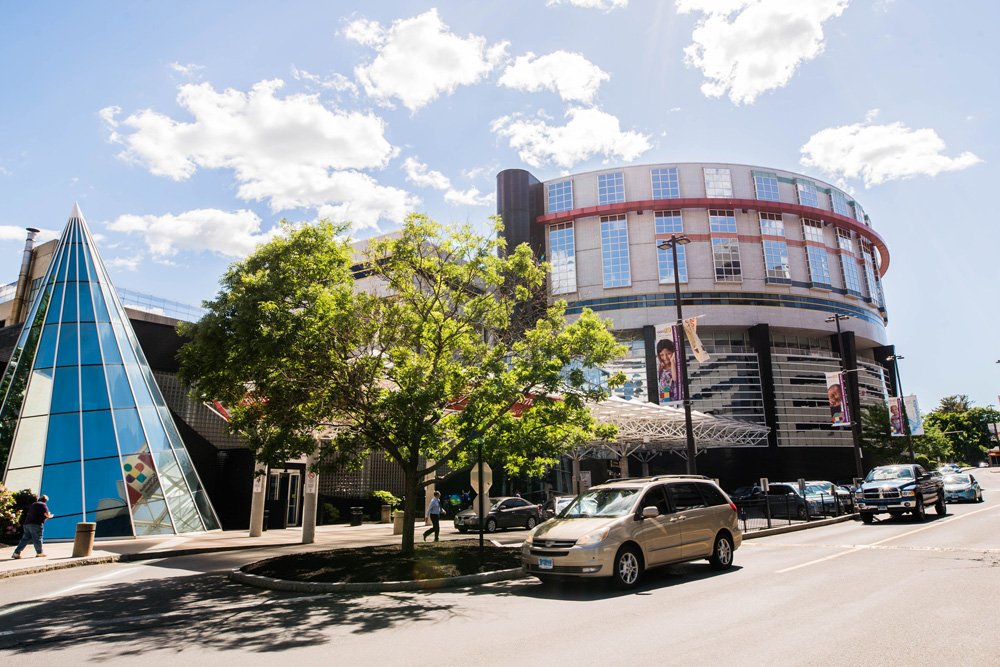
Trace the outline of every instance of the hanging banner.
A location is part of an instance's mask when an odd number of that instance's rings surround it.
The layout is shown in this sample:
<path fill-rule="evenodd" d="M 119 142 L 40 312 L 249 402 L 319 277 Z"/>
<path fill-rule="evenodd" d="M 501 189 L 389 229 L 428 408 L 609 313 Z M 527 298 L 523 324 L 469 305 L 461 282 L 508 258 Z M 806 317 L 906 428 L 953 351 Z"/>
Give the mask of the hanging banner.
<path fill-rule="evenodd" d="M 910 435 L 915 436 L 924 435 L 924 430 L 917 401 L 917 397 L 914 395 L 904 396 L 903 401 L 905 409 L 905 415 L 909 422 Z"/>
<path fill-rule="evenodd" d="M 683 321 L 685 333 L 695 359 L 700 363 L 704 363 L 708 361 L 710 357 L 700 340 L 696 332 L 697 326 L 697 318 L 690 318 Z"/>
<path fill-rule="evenodd" d="M 845 380 L 843 373 L 837 372 L 829 372 L 825 374 L 827 387 L 829 405 L 831 414 L 831 423 L 835 426 L 850 426 L 850 413 L 848 401 L 848 395 Z"/>
<path fill-rule="evenodd" d="M 886 399 L 889 413 L 890 429 L 890 433 L 893 437 L 905 435 L 903 420 L 904 410 L 903 399 L 900 397 L 891 397 Z"/>
<path fill-rule="evenodd" d="M 681 380 L 677 360 L 677 353 L 680 348 L 680 326 L 667 326 L 662 331 L 662 337 L 657 341 L 656 350 L 657 402 L 661 405 L 678 404 L 683 401 L 683 384 Z"/>

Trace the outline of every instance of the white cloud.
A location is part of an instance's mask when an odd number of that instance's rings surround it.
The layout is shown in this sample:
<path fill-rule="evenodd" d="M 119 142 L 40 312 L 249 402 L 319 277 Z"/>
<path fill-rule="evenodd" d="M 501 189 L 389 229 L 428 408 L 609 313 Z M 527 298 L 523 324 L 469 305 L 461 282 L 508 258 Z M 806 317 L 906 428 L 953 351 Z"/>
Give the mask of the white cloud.
<path fill-rule="evenodd" d="M 0 225 L 0 241 L 25 241 L 27 236 L 26 227 L 13 225 Z M 45 229 L 41 229 L 36 236 L 35 245 L 59 238 L 60 232 L 56 230 Z"/>
<path fill-rule="evenodd" d="M 190 64 L 184 65 L 174 62 L 169 65 L 171 69 L 185 76 L 194 76 L 200 70 L 204 69 L 203 65 Z"/>
<path fill-rule="evenodd" d="M 408 157 L 404 162 L 403 166 L 406 172 L 406 179 L 419 187 L 431 187 L 440 190 L 448 190 L 451 186 L 450 180 L 440 172 L 429 169 L 427 165 L 419 162 L 415 157 Z"/>
<path fill-rule="evenodd" d="M 138 270 L 139 265 L 143 258 L 142 253 L 131 257 L 118 257 L 105 261 L 107 268 L 125 270 L 134 272 Z"/>
<path fill-rule="evenodd" d="M 877 110 L 869 113 L 864 123 L 828 128 L 814 134 L 800 150 L 802 154 L 800 162 L 803 166 L 816 168 L 832 176 L 843 178 L 862 178 L 866 188 L 888 181 L 911 178 L 917 176 L 934 176 L 941 172 L 965 169 L 983 161 L 971 152 L 965 152 L 954 158 L 943 155 L 945 143 L 933 129 L 926 128 L 914 130 L 899 122 L 882 125 L 871 124 L 877 114 Z"/>
<path fill-rule="evenodd" d="M 257 82 L 247 94 L 230 88 L 220 93 L 207 83 L 180 86 L 177 102 L 194 117 L 194 122 L 181 122 L 151 110 L 140 111 L 116 124 L 114 106 L 99 112 L 111 127 L 111 139 L 125 144 L 120 158 L 146 167 L 153 174 L 179 180 L 189 179 L 198 169 L 232 169 L 239 184 L 237 195 L 244 200 L 267 200 L 272 212 L 298 208 L 350 211 L 355 217 L 350 220 L 358 227 L 376 226 L 380 217 L 401 222 L 415 201 L 403 190 L 379 185 L 375 179 L 359 170 L 384 168 L 399 151 L 384 138 L 384 120 L 370 113 L 350 112 L 326 108 L 315 95 L 298 94 L 280 98 L 274 95 L 282 84 L 280 80 Z M 118 126 L 133 128 L 134 132 L 118 134 Z"/>
<path fill-rule="evenodd" d="M 378 54 L 370 64 L 358 66 L 355 70 L 356 77 L 370 97 L 387 104 L 391 98 L 398 98 L 410 111 L 416 111 L 445 93 L 450 94 L 460 85 L 471 85 L 477 83 L 494 69 L 505 56 L 507 42 L 487 47 L 485 37 L 472 35 L 462 38 L 447 31 L 449 27 L 441 21 L 435 8 L 423 14 L 409 19 L 396 20 L 388 30 L 374 22 L 363 20 L 353 22 L 345 28 L 344 35 L 365 45 L 378 47 Z"/>
<path fill-rule="evenodd" d="M 494 192 L 489 192 L 482 195 L 476 187 L 472 187 L 464 191 L 454 189 L 450 189 L 444 196 L 445 201 L 451 205 L 482 206 L 496 204 L 496 197 Z"/>
<path fill-rule="evenodd" d="M 491 129 L 500 136 L 509 138 L 511 148 L 518 150 L 520 158 L 529 165 L 538 168 L 549 163 L 568 168 L 597 154 L 602 154 L 629 162 L 651 148 L 649 136 L 634 132 L 621 132 L 619 119 L 614 116 L 593 108 L 571 108 L 565 113 L 569 120 L 566 125 L 560 126 L 549 125 L 544 118 L 524 118 L 518 114 L 501 117 L 492 122 Z"/>
<path fill-rule="evenodd" d="M 352 81 L 342 74 L 334 73 L 327 78 L 323 78 L 319 76 L 297 68 L 293 64 L 292 69 L 293 78 L 313 84 L 327 90 L 333 90 L 337 92 L 350 92 L 356 95 L 358 92 L 358 88 Z"/>
<path fill-rule="evenodd" d="M 546 5 L 551 6 L 566 3 L 579 7 L 598 9 L 606 11 L 610 11 L 617 8 L 625 8 L 628 4 L 628 0 L 546 0 Z"/>
<path fill-rule="evenodd" d="M 698 23 L 692 34 L 693 43 L 685 49 L 685 63 L 700 69 L 707 80 L 700 88 L 707 97 L 719 97 L 727 94 L 733 103 L 751 103 L 764 92 L 785 86 L 802 63 L 818 56 L 824 49 L 823 23 L 842 14 L 851 0 L 675 0 L 678 12 L 683 13 L 698 11 L 706 15 Z"/>
<path fill-rule="evenodd" d="M 535 54 L 529 53 L 516 59 L 513 65 L 508 66 L 497 84 L 520 90 L 531 92 L 547 89 L 558 93 L 564 101 L 576 101 L 590 104 L 603 81 L 610 80 L 610 76 L 580 54 L 561 50 L 550 54 L 536 58 Z"/>
<path fill-rule="evenodd" d="M 254 250 L 257 244 L 268 241 L 280 232 L 280 225 L 265 232 L 261 232 L 261 220 L 253 211 L 243 210 L 231 212 L 214 209 L 198 209 L 175 215 L 122 215 L 106 226 L 111 230 L 126 233 L 140 233 L 154 259 L 176 255 L 180 250 L 195 251 L 208 251 L 230 257 L 244 257 Z"/>
<path fill-rule="evenodd" d="M 476 180 L 480 178 L 492 178 L 498 171 L 500 167 L 496 164 L 467 169 L 463 169 L 461 172 L 464 177 L 469 180 Z"/>
<path fill-rule="evenodd" d="M 10 175 L 11 172 L 2 167 L 0 167 L 0 175 Z"/>

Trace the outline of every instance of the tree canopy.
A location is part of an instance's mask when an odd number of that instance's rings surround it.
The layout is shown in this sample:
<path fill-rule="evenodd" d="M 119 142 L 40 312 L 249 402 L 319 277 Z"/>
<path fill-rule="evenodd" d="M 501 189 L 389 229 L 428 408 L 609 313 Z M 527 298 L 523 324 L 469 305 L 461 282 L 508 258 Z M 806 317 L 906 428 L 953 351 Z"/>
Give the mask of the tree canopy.
<path fill-rule="evenodd" d="M 208 312 L 198 323 L 182 325 L 181 333 L 191 339 L 181 350 L 181 376 L 203 398 L 225 401 L 230 407 L 231 427 L 245 437 L 257 460 L 271 464 L 316 453 L 320 471 L 354 464 L 373 451 L 383 451 L 403 468 L 406 488 L 403 548 L 411 551 L 417 491 L 445 466 L 456 469 L 471 463 L 477 444 L 485 446 L 485 457 L 515 472 L 538 474 L 561 453 L 591 439 L 613 437 L 614 428 L 596 424 L 586 405 L 607 397 L 609 389 L 625 381 L 620 375 L 601 378 L 599 369 L 624 352 L 611 333 L 609 325 L 587 309 L 568 324 L 563 301 L 544 306 L 545 266 L 525 244 L 507 251 L 496 219 L 486 236 L 467 226 L 448 229 L 420 215 L 411 215 L 400 231 L 353 248 L 343 237 L 346 228 L 325 222 L 300 226 L 285 225 L 284 233 L 228 269 L 217 297 L 204 305 Z"/>

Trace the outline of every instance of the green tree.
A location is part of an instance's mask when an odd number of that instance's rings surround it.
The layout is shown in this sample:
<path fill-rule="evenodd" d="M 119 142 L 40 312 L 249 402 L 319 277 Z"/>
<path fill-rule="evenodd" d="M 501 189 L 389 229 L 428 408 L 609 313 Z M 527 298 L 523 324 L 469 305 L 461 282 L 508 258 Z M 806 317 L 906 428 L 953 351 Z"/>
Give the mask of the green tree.
<path fill-rule="evenodd" d="M 914 449 L 916 453 L 924 455 L 932 461 L 944 461 L 955 457 L 948 437 L 944 435 L 936 422 L 930 419 L 928 414 L 923 421 L 924 431 L 923 435 L 913 437 Z"/>
<path fill-rule="evenodd" d="M 356 252 L 340 237 L 346 229 L 327 223 L 285 228 L 283 234 L 228 269 L 217 297 L 204 305 L 209 313 L 197 323 L 181 326 L 181 333 L 192 340 L 181 349 L 181 375 L 201 395 L 229 402 L 232 428 L 244 435 L 257 460 L 273 464 L 316 451 L 319 471 L 354 465 L 371 452 L 383 451 L 402 467 L 405 488 L 402 551 L 412 553 L 418 493 L 445 466 L 458 470 L 471 464 L 480 439 L 485 457 L 513 473 L 540 474 L 560 453 L 592 439 L 614 437 L 614 428 L 597 424 L 586 406 L 625 380 L 619 373 L 600 385 L 591 381 L 599 368 L 623 353 L 605 322 L 587 309 L 567 324 L 564 301 L 545 307 L 536 321 L 531 321 L 547 269 L 524 244 L 507 253 L 496 219 L 489 235 L 477 234 L 469 225 L 449 230 L 423 216 L 412 215 L 397 234 L 375 240 Z"/>
<path fill-rule="evenodd" d="M 987 424 L 1000 422 L 1000 412 L 991 407 L 984 408 L 972 407 L 972 401 L 965 395 L 943 397 L 939 407 L 925 418 L 925 424 L 934 427 L 949 443 L 950 457 L 965 463 L 974 464 L 985 459 L 991 443 L 991 437 Z"/>
<path fill-rule="evenodd" d="M 933 412 L 943 414 L 959 414 L 968 411 L 971 407 L 972 402 L 967 395 L 953 395 L 944 397 L 940 400 L 939 405 Z"/>
<path fill-rule="evenodd" d="M 871 458 L 876 461 L 875 465 L 883 465 L 908 460 L 906 437 L 891 437 L 890 415 L 887 405 L 883 402 L 879 401 L 864 409 L 862 413 L 861 445 L 867 458 Z"/>

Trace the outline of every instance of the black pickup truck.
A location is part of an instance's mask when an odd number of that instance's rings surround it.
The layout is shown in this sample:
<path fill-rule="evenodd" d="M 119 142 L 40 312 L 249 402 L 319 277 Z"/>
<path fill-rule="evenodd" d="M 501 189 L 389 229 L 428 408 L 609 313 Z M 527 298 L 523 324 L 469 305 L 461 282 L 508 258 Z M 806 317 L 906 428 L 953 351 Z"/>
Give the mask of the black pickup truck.
<path fill-rule="evenodd" d="M 876 467 L 870 471 L 855 496 L 859 513 L 863 522 L 871 523 L 876 513 L 888 513 L 893 516 L 900 516 L 909 511 L 917 521 L 923 521 L 926 517 L 925 508 L 932 505 L 939 516 L 947 513 L 942 479 L 927 472 L 922 466 L 915 464 Z"/>

